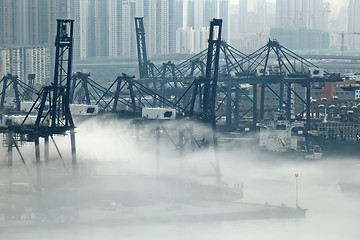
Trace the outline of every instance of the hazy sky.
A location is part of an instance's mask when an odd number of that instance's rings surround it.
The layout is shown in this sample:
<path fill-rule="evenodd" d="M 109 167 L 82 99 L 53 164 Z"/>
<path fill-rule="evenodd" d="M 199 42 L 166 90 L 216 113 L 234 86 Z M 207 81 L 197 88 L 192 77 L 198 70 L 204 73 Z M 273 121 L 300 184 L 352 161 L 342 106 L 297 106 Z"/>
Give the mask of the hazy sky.
<path fill-rule="evenodd" d="M 348 4 L 348 0 L 324 0 L 324 2 L 330 2 L 331 4 L 331 11 L 336 12 L 338 12 L 339 11 L 341 7 L 346 7 Z M 234 4 L 235 4 L 239 1 L 237 0 L 229 0 Z M 276 0 L 267 0 L 267 1 L 272 3 L 276 3 Z M 249 5 L 251 5 L 252 1 L 249 1 Z"/>

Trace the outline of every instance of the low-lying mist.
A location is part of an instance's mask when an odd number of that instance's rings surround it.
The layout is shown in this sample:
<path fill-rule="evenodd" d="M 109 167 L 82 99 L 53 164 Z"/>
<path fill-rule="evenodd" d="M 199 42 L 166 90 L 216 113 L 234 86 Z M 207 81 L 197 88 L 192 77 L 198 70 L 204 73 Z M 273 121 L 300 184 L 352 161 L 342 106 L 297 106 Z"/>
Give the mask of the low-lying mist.
<path fill-rule="evenodd" d="M 41 178 L 34 162 L 34 144 L 26 144 L 20 148 L 26 160 L 27 172 L 14 150 L 14 166 L 10 171 L 5 165 L 7 152 L 3 147 L 1 151 L 1 172 L 0 239 L 7 239 L 147 239 L 328 239 L 358 239 L 360 234 L 356 223 L 360 215 L 359 191 L 348 191 L 341 187 L 341 183 L 354 184 L 359 188 L 360 179 L 359 175 L 360 163 L 358 159 L 333 159 L 309 160 L 294 159 L 263 153 L 249 148 L 220 145 L 216 152 L 212 147 L 212 134 L 208 127 L 196 122 L 179 121 L 160 123 L 154 122 L 136 126 L 129 120 L 120 120 L 107 115 L 80 122 L 76 130 L 77 162 L 77 172 L 71 167 L 70 136 L 56 136 L 55 140 L 63 157 L 63 162 L 51 142 L 50 147 L 50 163 L 41 163 Z M 218 220 L 207 221 L 206 216 L 201 220 L 191 221 L 147 220 L 131 221 L 132 217 L 149 210 L 143 206 L 155 207 L 163 206 L 170 212 L 194 201 L 218 201 L 219 182 L 216 174 L 217 162 L 221 172 L 221 187 L 243 186 L 243 196 L 224 198 L 228 201 L 238 200 L 247 203 L 296 206 L 296 172 L 298 176 L 298 204 L 308 210 L 305 219 L 263 219 L 222 221 Z M 19 209 L 21 220 L 15 218 L 1 219 L 2 214 L 8 209 Z M 25 219 L 24 212 L 28 212 L 29 219 L 35 208 L 43 215 L 38 222 L 33 223 Z M 8 182 L 12 182 L 12 193 L 7 190 Z M 33 184 L 36 191 L 24 184 Z"/>

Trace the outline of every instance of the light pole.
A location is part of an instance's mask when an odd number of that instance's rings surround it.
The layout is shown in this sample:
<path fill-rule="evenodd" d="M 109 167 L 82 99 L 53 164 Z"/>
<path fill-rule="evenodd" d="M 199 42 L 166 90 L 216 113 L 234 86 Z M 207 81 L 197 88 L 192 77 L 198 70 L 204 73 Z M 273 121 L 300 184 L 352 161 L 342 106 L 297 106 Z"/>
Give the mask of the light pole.
<path fill-rule="evenodd" d="M 295 173 L 296 181 L 296 206 L 298 209 L 298 175 L 299 177 L 298 173 Z"/>

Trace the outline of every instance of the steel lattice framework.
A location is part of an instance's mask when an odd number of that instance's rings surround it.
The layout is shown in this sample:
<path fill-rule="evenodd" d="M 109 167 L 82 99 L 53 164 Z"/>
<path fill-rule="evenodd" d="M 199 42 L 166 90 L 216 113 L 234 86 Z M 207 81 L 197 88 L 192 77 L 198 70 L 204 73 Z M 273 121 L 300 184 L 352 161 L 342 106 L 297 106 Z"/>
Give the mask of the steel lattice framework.
<path fill-rule="evenodd" d="M 38 94 L 38 90 L 37 92 L 33 87 L 33 84 L 31 84 L 31 80 L 33 82 L 35 75 L 31 74 L 30 76 L 29 74 L 29 84 L 27 84 L 19 79 L 18 76 L 10 74 L 6 74 L 0 81 L 1 88 L 0 97 L 0 111 L 2 112 L 6 111 L 5 106 L 6 96 L 8 96 L 12 94 L 14 96 L 15 104 L 15 109 L 12 109 L 19 112 L 21 110 L 20 107 L 20 102 L 23 101 L 27 101 L 32 100 L 32 94 Z M 9 91 L 12 89 L 12 93 Z"/>
<path fill-rule="evenodd" d="M 96 102 L 103 111 L 120 111 L 127 110 L 138 113 L 142 107 L 170 107 L 175 108 L 185 116 L 198 117 L 210 122 L 219 120 L 225 117 L 227 129 L 236 128 L 242 119 L 252 119 L 252 128 L 256 130 L 256 123 L 264 118 L 266 95 L 266 90 L 278 98 L 278 109 L 286 111 L 288 120 L 306 120 L 308 130 L 310 126 L 310 116 L 309 107 L 311 88 L 315 84 L 327 82 L 334 82 L 342 80 L 339 75 L 331 74 L 325 71 L 323 76 L 314 76 L 309 73 L 309 68 L 319 68 L 314 64 L 285 47 L 275 40 L 269 40 L 267 44 L 250 54 L 245 54 L 226 43 L 218 34 L 217 39 L 212 29 L 217 28 L 216 34 L 221 33 L 220 20 L 215 19 L 211 22 L 208 48 L 185 61 L 178 64 L 168 61 L 157 67 L 148 60 L 146 52 L 144 23 L 142 18 L 135 18 L 138 48 L 138 54 L 140 78 L 137 80 L 125 74 L 121 75 L 105 89 L 87 76 L 80 76 L 79 73 L 73 76 L 71 99 L 80 103 Z M 292 98 L 297 98 L 304 106 L 304 110 L 293 116 Z M 300 93 L 295 90 L 294 85 L 300 85 L 304 88 L 306 93 Z M 83 90 L 74 90 L 81 87 Z"/>
<path fill-rule="evenodd" d="M 75 127 L 70 110 L 70 96 L 72 60 L 73 32 L 73 26 L 74 20 L 57 20 L 57 33 L 55 42 L 56 50 L 56 54 L 54 75 L 54 79 L 51 84 L 43 86 L 31 108 L 23 120 L 21 124 L 9 124 L 0 126 L 0 131 L 7 135 L 6 145 L 8 149 L 8 165 L 12 166 L 12 148 L 15 147 L 19 154 L 25 167 L 26 166 L 24 158 L 19 149 L 19 145 L 24 141 L 35 143 L 35 155 L 37 166 L 37 180 L 36 188 L 41 189 L 42 185 L 41 181 L 40 150 L 39 138 L 44 138 L 45 144 L 45 162 L 49 161 L 49 138 L 53 139 L 53 135 L 63 135 L 70 131 L 72 159 L 74 170 L 76 165 Z M 34 123 L 31 119 L 35 113 L 36 119 Z M 54 141 L 57 151 L 58 149 Z"/>

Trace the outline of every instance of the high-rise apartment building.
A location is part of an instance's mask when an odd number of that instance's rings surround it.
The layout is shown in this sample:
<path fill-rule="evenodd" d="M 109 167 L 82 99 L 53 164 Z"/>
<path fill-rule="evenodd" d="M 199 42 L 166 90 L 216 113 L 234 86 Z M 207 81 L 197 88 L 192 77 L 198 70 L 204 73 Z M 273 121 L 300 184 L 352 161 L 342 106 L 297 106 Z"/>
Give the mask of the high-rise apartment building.
<path fill-rule="evenodd" d="M 222 38 L 226 40 L 228 42 L 230 42 L 229 29 L 230 24 L 229 21 L 230 20 L 229 15 L 229 0 L 219 0 L 219 7 L 218 14 L 217 18 L 221 18 L 223 20 L 222 27 Z"/>
<path fill-rule="evenodd" d="M 0 78 L 10 73 L 10 74 L 17 75 L 22 81 L 26 82 L 28 74 L 35 74 L 35 83 L 39 83 L 42 84 L 50 81 L 50 51 L 49 46 L 45 45 L 38 45 L 36 46 L 16 46 L 4 48 L 0 48 Z"/>
<path fill-rule="evenodd" d="M 108 56 L 109 49 L 108 18 L 108 1 L 100 0 L 72 0 L 71 13 L 71 18 L 75 20 L 74 25 L 74 57 L 78 58 L 101 57 Z"/>
<path fill-rule="evenodd" d="M 243 34 L 247 32 L 247 26 L 248 18 L 247 20 L 248 10 L 248 0 L 239 0 L 239 4 L 238 15 L 239 15 L 238 20 L 238 32 L 241 34 Z"/>
<path fill-rule="evenodd" d="M 33 71 L 37 72 L 37 76 L 35 80 L 39 83 L 49 79 L 39 72 L 47 72 L 48 70 L 41 71 L 43 65 L 38 62 L 46 58 L 47 64 L 53 67 L 55 49 L 54 45 L 56 32 L 56 19 L 70 17 L 69 13 L 70 9 L 70 0 L 0 0 L 0 47 L 4 49 L 10 49 L 8 54 L 9 64 L 6 70 L 2 66 L 3 72 L 19 75 L 20 79 L 24 79 L 27 73 Z M 42 57 L 38 56 L 43 52 L 44 45 L 48 47 L 46 51 L 50 51 L 52 58 L 46 56 Z M 6 60 L 2 54 L 3 62 Z M 35 47 L 28 48 L 29 45 Z M 2 50 L 3 55 L 6 51 Z M 34 64 L 34 66 L 29 65 Z"/>
<path fill-rule="evenodd" d="M 74 0 L 72 3 L 72 18 L 77 19 L 74 23 L 74 34 L 75 38 L 74 45 L 74 56 L 81 58 L 85 58 L 89 57 L 89 53 L 90 47 L 89 48 L 90 32 L 88 26 L 93 26 L 90 23 L 90 0 Z"/>
<path fill-rule="evenodd" d="M 90 10 L 94 13 L 89 15 L 94 17 L 90 19 L 90 28 L 89 41 L 93 39 L 93 42 L 89 44 L 91 46 L 91 50 L 89 50 L 91 57 L 102 57 L 107 56 L 108 43 L 107 28 L 106 29 L 107 23 L 107 17 L 106 6 L 103 0 L 94 0 L 91 4 Z"/>
<path fill-rule="evenodd" d="M 146 34 L 146 37 L 147 51 L 150 56 L 158 53 L 157 48 L 157 18 L 157 14 L 159 10 L 158 8 L 157 10 L 157 0 L 148 0 L 144 2 L 144 26 Z"/>
<path fill-rule="evenodd" d="M 176 29 L 180 28 L 185 27 L 184 22 L 184 1 L 187 1 L 185 0 L 174 0 L 174 5 L 175 13 L 174 19 L 175 29 Z"/>
<path fill-rule="evenodd" d="M 323 0 L 276 0 L 276 23 L 277 27 L 305 27 L 309 29 L 314 29 L 318 30 L 327 31 L 328 27 L 327 25 L 329 14 L 329 4 L 324 4 Z"/>
<path fill-rule="evenodd" d="M 0 47 L 0 78 L 2 78 L 8 73 L 10 73 L 10 50 L 8 49 L 1 49 Z"/>
<path fill-rule="evenodd" d="M 204 8 L 206 1 L 207 0 L 188 0 L 187 15 L 187 27 L 191 27 L 194 29 L 198 29 L 205 26 Z"/>
<path fill-rule="evenodd" d="M 174 52 L 175 48 L 175 30 L 174 19 L 175 21 L 174 12 L 174 4 L 173 0 L 157 0 L 157 9 L 159 10 L 157 14 L 157 27 L 156 31 L 157 37 L 156 35 L 157 43 L 157 54 L 168 54 Z"/>
<path fill-rule="evenodd" d="M 346 36 L 349 41 L 348 42 L 348 46 L 352 49 L 360 49 L 360 34 L 359 36 L 360 30 L 360 17 L 359 13 L 360 9 L 360 1 L 355 0 L 351 0 L 349 1 L 348 12 L 348 28 L 347 30 L 349 34 Z"/>
<path fill-rule="evenodd" d="M 1 0 L 0 3 L 0 45 L 20 44 L 20 36 L 21 32 L 19 28 L 20 28 L 19 15 L 20 15 L 19 10 L 19 1 L 17 0 Z"/>
<path fill-rule="evenodd" d="M 209 27 L 210 21 L 214 18 L 219 18 L 223 19 L 223 30 L 222 35 L 223 39 L 229 41 L 229 25 L 230 27 L 229 19 L 230 21 L 229 14 L 229 0 L 187 0 L 186 17 L 186 23 L 183 27 L 190 27 L 194 29 L 194 30 L 199 29 L 206 27 Z"/>
<path fill-rule="evenodd" d="M 210 25 L 210 21 L 214 18 L 216 18 L 219 16 L 218 11 L 218 1 L 220 0 L 206 0 L 204 6 L 204 23 L 206 27 Z"/>
<path fill-rule="evenodd" d="M 75 21 L 75 30 L 74 53 L 75 58 L 102 57 L 136 57 L 136 41 L 134 17 L 144 17 L 148 55 L 160 54 L 167 54 L 175 52 L 175 33 L 177 25 L 182 26 L 182 9 L 179 4 L 184 0 L 105 0 L 72 0 L 72 17 Z"/>
<path fill-rule="evenodd" d="M 329 39 L 328 27 L 329 9 L 330 5 L 322 0 L 276 0 L 276 22 L 277 28 L 271 28 L 270 37 L 279 40 L 284 45 L 295 50 L 310 50 L 329 49 Z"/>
<path fill-rule="evenodd" d="M 256 0 L 255 3 L 255 13 L 257 17 L 256 28 L 256 32 L 258 33 L 262 33 L 266 32 L 267 28 L 266 30 L 267 9 L 267 4 L 266 0 Z"/>
<path fill-rule="evenodd" d="M 51 78 L 50 73 L 51 66 L 50 65 L 50 50 L 48 46 L 31 46 L 29 47 L 24 47 L 24 72 L 22 78 L 23 80 L 27 79 L 28 74 L 35 74 L 35 82 L 33 83 L 38 83 L 43 84 L 50 81 Z"/>
<path fill-rule="evenodd" d="M 121 40 L 121 50 L 119 53 L 120 56 L 125 57 L 132 57 L 136 56 L 136 44 L 134 23 L 134 19 L 136 15 L 136 6 L 135 1 L 123 1 L 122 4 L 121 32 L 120 36 Z M 142 8 L 137 8 L 140 9 Z"/>
<path fill-rule="evenodd" d="M 176 53 L 182 53 L 193 54 L 198 53 L 207 48 L 208 46 L 209 31 L 209 27 L 205 28 L 206 27 L 195 29 L 194 30 L 191 26 L 186 28 L 179 28 L 176 32 Z"/>
<path fill-rule="evenodd" d="M 113 0 L 108 0 L 107 3 L 107 21 L 108 27 L 107 25 L 108 35 L 108 56 L 113 57 L 117 57 L 120 46 L 119 48 L 120 42 L 120 30 L 121 24 L 120 20 L 121 14 L 120 16 L 121 11 L 122 3 L 121 1 Z"/>

